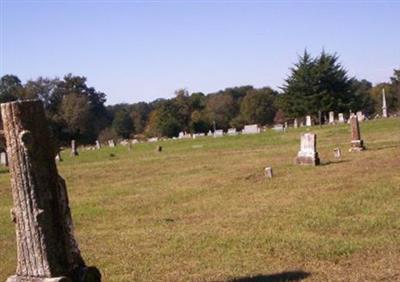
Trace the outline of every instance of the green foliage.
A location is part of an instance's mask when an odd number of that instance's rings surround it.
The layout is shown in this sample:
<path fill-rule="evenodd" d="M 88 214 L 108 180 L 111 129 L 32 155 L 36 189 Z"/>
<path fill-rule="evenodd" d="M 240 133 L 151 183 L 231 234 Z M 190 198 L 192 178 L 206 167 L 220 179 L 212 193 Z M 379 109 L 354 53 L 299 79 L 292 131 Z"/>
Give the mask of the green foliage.
<path fill-rule="evenodd" d="M 274 103 L 276 93 L 270 88 L 262 88 L 264 89 L 257 90 L 253 89 L 249 91 L 243 99 L 240 108 L 240 112 L 242 119 L 245 123 L 252 124 L 261 124 L 259 125 L 272 124 L 273 120 L 276 110 Z"/>
<path fill-rule="evenodd" d="M 134 130 L 133 123 L 128 111 L 126 110 L 119 110 L 115 115 L 112 123 L 112 127 L 115 132 L 120 136 L 125 139 L 130 137 L 129 136 L 133 133 Z"/>
<path fill-rule="evenodd" d="M 351 110 L 358 110 L 358 108 L 351 108 L 357 106 L 355 102 L 356 99 L 352 91 L 351 84 L 352 80 L 348 76 L 346 71 L 338 61 L 338 56 L 322 52 L 318 57 L 313 58 L 306 50 L 303 55 L 291 70 L 291 75 L 287 78 L 283 87 L 284 93 L 282 100 L 283 109 L 288 117 L 300 117 L 309 114 L 316 116 L 319 111 L 326 113 L 330 111 L 345 112 Z"/>
<path fill-rule="evenodd" d="M 13 75 L 4 75 L 0 80 L 0 103 L 8 102 L 11 101 L 16 100 L 22 97 L 23 97 L 23 87 L 20 80 L 17 76 Z"/>

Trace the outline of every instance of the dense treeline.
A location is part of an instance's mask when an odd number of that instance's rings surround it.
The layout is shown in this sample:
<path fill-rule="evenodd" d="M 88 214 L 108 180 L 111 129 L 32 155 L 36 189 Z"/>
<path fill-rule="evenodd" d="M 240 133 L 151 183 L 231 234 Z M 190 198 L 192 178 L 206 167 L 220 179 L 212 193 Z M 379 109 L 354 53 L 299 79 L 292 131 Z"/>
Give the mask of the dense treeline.
<path fill-rule="evenodd" d="M 200 92 L 190 93 L 185 89 L 178 89 L 172 99 L 158 99 L 150 103 L 142 102 L 131 104 L 119 104 L 105 107 L 106 95 L 87 85 L 86 78 L 69 74 L 60 79 L 40 78 L 22 83 L 16 75 L 4 75 L 0 82 L 0 103 L 22 99 L 41 99 L 44 103 L 53 134 L 62 143 L 67 144 L 72 138 L 82 143 L 90 143 L 99 138 L 103 140 L 119 138 L 162 136 L 177 136 L 180 131 L 195 133 L 205 133 L 216 128 L 226 130 L 231 127 L 241 129 L 246 124 L 272 125 L 310 114 L 315 118 L 327 116 L 328 111 L 348 113 L 360 110 L 370 116 L 381 113 L 381 92 L 384 87 L 386 94 L 388 111 L 393 113 L 400 110 L 400 70 L 395 70 L 389 82 L 380 83 L 374 86 L 368 80 L 360 80 L 348 76 L 347 72 L 339 62 L 336 55 L 323 52 L 318 57 L 313 57 L 306 51 L 291 69 L 291 73 L 278 93 L 269 87 L 257 88 L 250 86 L 233 87 L 213 93 L 205 94 Z"/>

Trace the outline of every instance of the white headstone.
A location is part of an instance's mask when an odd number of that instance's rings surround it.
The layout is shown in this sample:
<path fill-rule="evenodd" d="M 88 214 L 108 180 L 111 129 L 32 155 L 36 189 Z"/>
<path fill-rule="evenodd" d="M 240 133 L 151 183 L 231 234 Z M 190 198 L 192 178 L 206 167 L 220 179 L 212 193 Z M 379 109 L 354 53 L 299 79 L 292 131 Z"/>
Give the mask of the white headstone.
<path fill-rule="evenodd" d="M 215 130 L 214 134 L 212 135 L 215 137 L 222 137 L 223 135 L 223 130 L 222 129 L 220 130 Z"/>
<path fill-rule="evenodd" d="M 243 131 L 242 129 L 242 134 L 255 134 L 260 133 L 260 129 L 257 124 L 253 124 L 251 125 L 245 125 Z"/>
<path fill-rule="evenodd" d="M 359 122 L 363 122 L 365 119 L 365 115 L 360 111 L 359 111 L 356 113 L 357 117 L 357 118 Z"/>
<path fill-rule="evenodd" d="M 272 178 L 273 176 L 273 174 L 272 167 L 266 167 L 265 170 L 265 174 L 266 178 Z"/>
<path fill-rule="evenodd" d="M 298 120 L 296 117 L 294 120 L 294 125 L 293 123 L 294 128 L 298 128 Z"/>
<path fill-rule="evenodd" d="M 335 122 L 334 112 L 332 111 L 330 111 L 329 114 L 329 124 L 334 124 Z"/>
<path fill-rule="evenodd" d="M 320 162 L 318 154 L 316 147 L 316 134 L 312 133 L 305 133 L 301 135 L 301 138 L 300 151 L 298 152 L 296 160 L 297 164 L 302 164 L 319 165 Z"/>
<path fill-rule="evenodd" d="M 3 151 L 3 152 L 0 153 L 0 164 L 6 166 L 8 166 L 8 160 L 7 153 Z"/>
<path fill-rule="evenodd" d="M 99 141 L 100 140 L 96 140 L 96 142 L 95 146 L 97 150 L 101 149 L 101 145 Z"/>
<path fill-rule="evenodd" d="M 382 92 L 382 116 L 383 118 L 387 118 L 387 108 L 386 101 L 385 90 L 383 87 Z"/>
<path fill-rule="evenodd" d="M 345 123 L 345 121 L 343 113 L 339 113 L 338 116 L 338 122 L 341 123 Z"/>
<path fill-rule="evenodd" d="M 227 135 L 233 136 L 237 135 L 237 131 L 236 128 L 229 128 L 227 132 Z"/>
<path fill-rule="evenodd" d="M 308 115 L 306 117 L 306 126 L 309 126 L 307 127 L 312 126 L 312 122 L 311 117 L 312 116 Z"/>
<path fill-rule="evenodd" d="M 112 140 L 108 140 L 108 143 L 109 147 L 113 148 L 114 146 L 115 148 L 115 144 L 114 140 L 110 139 Z"/>
<path fill-rule="evenodd" d="M 274 125 L 272 129 L 275 131 L 284 131 L 284 125 L 280 124 L 275 124 L 277 125 Z"/>

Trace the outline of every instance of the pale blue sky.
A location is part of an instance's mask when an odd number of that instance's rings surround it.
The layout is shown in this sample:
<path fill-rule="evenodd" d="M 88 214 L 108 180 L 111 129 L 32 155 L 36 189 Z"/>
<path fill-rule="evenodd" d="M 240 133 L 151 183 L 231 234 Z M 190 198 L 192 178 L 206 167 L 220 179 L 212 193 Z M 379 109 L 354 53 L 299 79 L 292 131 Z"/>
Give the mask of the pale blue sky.
<path fill-rule="evenodd" d="M 62 76 L 68 73 L 87 76 L 89 85 L 107 94 L 109 104 L 125 102 L 150 101 L 160 97 L 171 97 L 176 89 L 186 87 L 190 92 L 199 91 L 208 93 L 232 86 L 246 85 L 280 87 L 301 52 L 306 48 L 315 56 L 324 48 L 327 52 L 338 52 L 341 61 L 351 75 L 369 80 L 374 83 L 389 80 L 394 68 L 400 68 L 400 1 L 83 1 L 17 1 L 1 0 L 1 26 L 0 75 L 15 74 L 23 81 L 40 76 Z"/>

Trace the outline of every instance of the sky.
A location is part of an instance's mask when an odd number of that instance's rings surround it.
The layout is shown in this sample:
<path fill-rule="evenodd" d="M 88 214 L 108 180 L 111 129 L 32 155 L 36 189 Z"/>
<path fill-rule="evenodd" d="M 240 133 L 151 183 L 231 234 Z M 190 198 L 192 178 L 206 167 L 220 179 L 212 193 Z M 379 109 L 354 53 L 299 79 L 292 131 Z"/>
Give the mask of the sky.
<path fill-rule="evenodd" d="M 47 0 L 38 1 L 0 0 L 0 76 L 7 74 L 17 75 L 23 82 L 40 77 L 61 77 L 69 73 L 87 77 L 89 85 L 107 94 L 107 104 L 128 103 L 173 97 L 175 89 L 185 88 L 190 92 L 210 93 L 229 87 L 247 85 L 258 87 L 269 86 L 278 90 L 290 73 L 290 69 L 306 48 L 314 57 L 323 50 L 338 54 L 341 62 L 351 76 L 377 83 L 389 80 L 394 68 L 400 68 L 400 1 L 192 1 L 103 1 Z"/>

